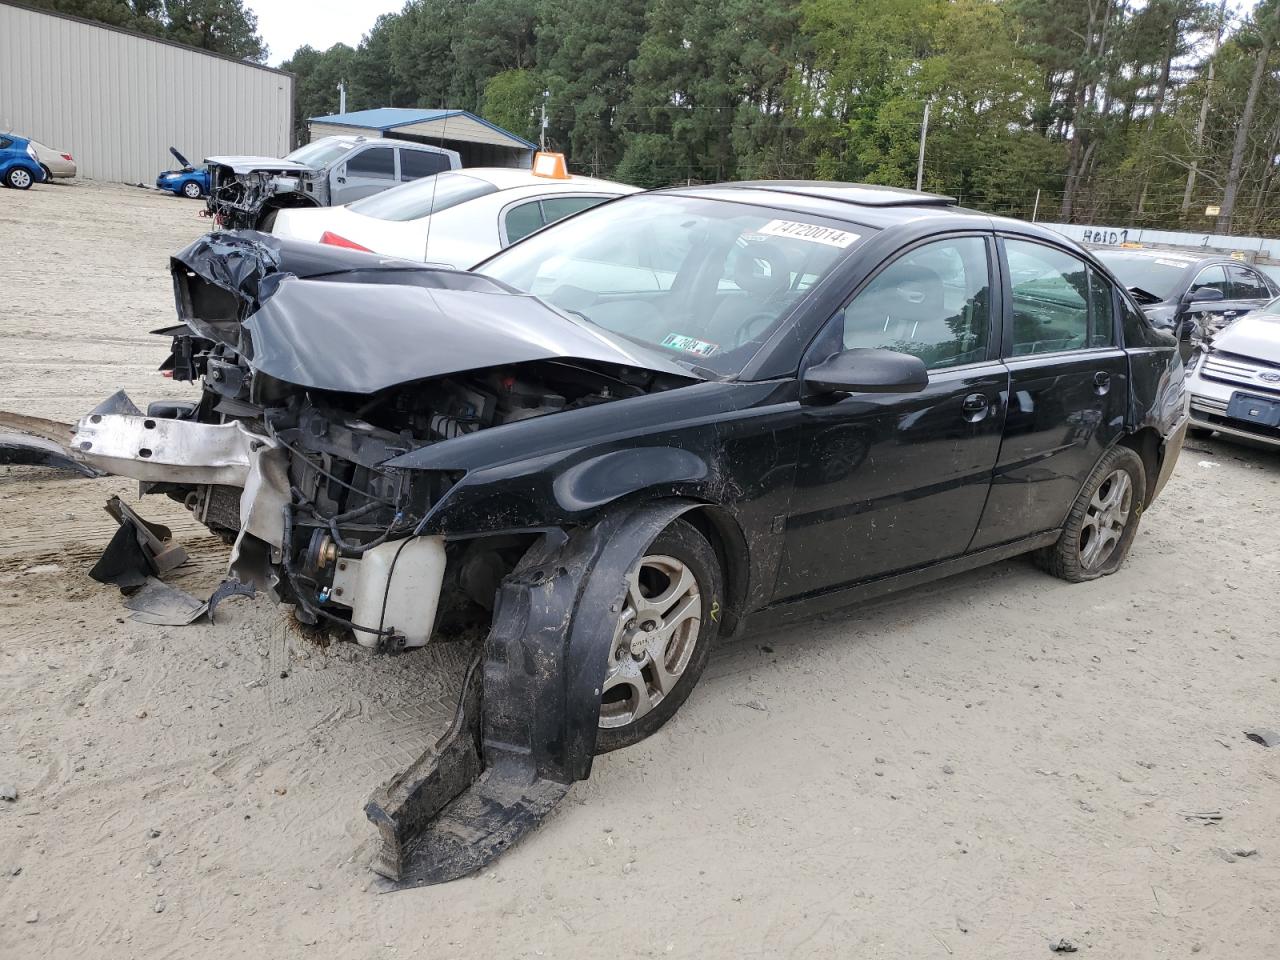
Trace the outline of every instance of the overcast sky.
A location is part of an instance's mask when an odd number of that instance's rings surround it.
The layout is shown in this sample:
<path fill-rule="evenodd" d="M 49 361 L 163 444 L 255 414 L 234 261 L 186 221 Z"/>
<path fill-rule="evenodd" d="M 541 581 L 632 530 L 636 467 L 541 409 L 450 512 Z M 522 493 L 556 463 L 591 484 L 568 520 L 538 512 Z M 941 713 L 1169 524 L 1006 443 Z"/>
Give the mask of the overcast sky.
<path fill-rule="evenodd" d="M 298 47 L 308 44 L 320 51 L 340 42 L 356 47 L 380 14 L 400 11 L 405 0 L 307 0 L 306 4 L 293 0 L 249 0 L 245 5 L 257 13 L 259 32 L 270 48 L 269 63 L 276 66 L 291 56 Z"/>

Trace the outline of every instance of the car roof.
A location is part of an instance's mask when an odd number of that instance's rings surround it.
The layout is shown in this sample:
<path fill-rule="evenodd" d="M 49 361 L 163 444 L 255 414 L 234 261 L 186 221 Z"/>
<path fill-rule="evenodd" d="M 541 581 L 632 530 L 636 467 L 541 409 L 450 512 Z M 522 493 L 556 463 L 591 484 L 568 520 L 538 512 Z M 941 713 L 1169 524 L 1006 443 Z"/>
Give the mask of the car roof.
<path fill-rule="evenodd" d="M 534 175 L 530 169 L 505 167 L 466 167 L 444 172 L 444 175 L 462 175 L 487 182 L 497 187 L 500 191 L 519 187 L 542 186 L 551 189 L 603 189 L 612 192 L 638 192 L 640 188 L 617 182 L 577 175 L 563 179 Z"/>
<path fill-rule="evenodd" d="M 328 136 L 311 141 L 307 145 L 325 140 L 336 141 L 354 145 L 360 144 L 407 147 L 431 151 L 444 151 L 453 152 L 447 147 L 440 145 L 430 144 L 393 138 L 352 134 L 341 134 Z"/>
<path fill-rule="evenodd" d="M 949 197 L 892 187 L 824 181 L 749 181 L 740 183 L 724 183 L 701 187 L 676 187 L 654 192 L 752 204 L 781 211 L 823 217 L 861 227 L 879 230 L 911 223 L 926 228 L 977 230 L 1007 230 L 1078 250 L 1084 250 L 1075 241 L 1037 224 L 993 215 L 959 206 Z"/>
<path fill-rule="evenodd" d="M 1187 267 L 1218 262 L 1237 262 L 1228 256 L 1220 255 L 1198 255 L 1182 251 L 1114 246 L 1094 247 L 1094 254 L 1100 257 L 1105 254 L 1112 255 L 1130 256 L 1140 259 L 1177 261 Z"/>

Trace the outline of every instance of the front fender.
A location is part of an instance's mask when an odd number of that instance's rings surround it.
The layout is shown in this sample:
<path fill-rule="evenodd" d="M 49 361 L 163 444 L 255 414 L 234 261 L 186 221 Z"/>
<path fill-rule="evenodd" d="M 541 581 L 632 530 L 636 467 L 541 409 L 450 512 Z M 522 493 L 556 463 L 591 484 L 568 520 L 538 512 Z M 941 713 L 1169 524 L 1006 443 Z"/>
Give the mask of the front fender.
<path fill-rule="evenodd" d="M 660 445 L 615 449 L 602 452 L 592 447 L 468 472 L 430 512 L 424 530 L 429 532 L 478 534 L 515 529 L 581 526 L 603 509 L 642 492 L 652 498 L 682 496 L 702 501 L 716 501 L 717 471 L 705 456 L 683 448 Z"/>

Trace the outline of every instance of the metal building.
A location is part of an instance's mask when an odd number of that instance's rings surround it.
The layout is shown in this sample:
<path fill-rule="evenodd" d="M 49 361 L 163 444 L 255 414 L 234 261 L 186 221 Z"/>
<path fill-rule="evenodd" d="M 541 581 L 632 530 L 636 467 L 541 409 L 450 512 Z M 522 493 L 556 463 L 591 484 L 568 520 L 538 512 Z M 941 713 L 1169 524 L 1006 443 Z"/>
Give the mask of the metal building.
<path fill-rule="evenodd" d="M 205 156 L 219 154 L 282 156 L 291 148 L 293 77 L 288 73 L 74 17 L 34 9 L 0 0 L 0 129 L 27 136 L 74 155 L 80 177 L 151 185 L 159 171 L 175 166 L 168 149 L 172 144 L 197 164 Z"/>
<path fill-rule="evenodd" d="M 530 167 L 536 145 L 468 111 L 455 109 L 401 108 L 388 107 L 308 118 L 309 135 L 312 140 L 325 136 L 358 134 L 368 137 L 386 137 L 426 143 L 459 151 L 464 166 L 489 166 Z"/>

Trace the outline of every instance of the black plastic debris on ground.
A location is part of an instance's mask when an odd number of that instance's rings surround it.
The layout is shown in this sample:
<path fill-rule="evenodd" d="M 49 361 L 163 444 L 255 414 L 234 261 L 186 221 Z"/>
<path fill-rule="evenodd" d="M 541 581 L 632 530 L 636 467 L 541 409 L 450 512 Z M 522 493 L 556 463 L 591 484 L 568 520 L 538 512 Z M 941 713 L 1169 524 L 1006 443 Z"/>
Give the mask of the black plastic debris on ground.
<path fill-rule="evenodd" d="M 1259 730 L 1244 731 L 1245 737 L 1252 742 L 1257 743 L 1265 747 L 1271 747 L 1280 745 L 1280 733 L 1267 729 L 1257 729 Z"/>

